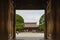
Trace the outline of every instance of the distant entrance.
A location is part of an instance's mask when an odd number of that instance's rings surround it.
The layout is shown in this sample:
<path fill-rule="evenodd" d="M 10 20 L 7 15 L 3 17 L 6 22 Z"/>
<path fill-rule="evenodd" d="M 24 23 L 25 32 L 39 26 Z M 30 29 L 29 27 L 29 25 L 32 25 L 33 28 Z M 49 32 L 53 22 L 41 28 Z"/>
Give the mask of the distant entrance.
<path fill-rule="evenodd" d="M 45 10 L 16 10 L 16 39 L 21 39 L 21 38 L 25 39 L 25 37 L 29 37 L 35 39 L 32 37 L 36 37 L 37 38 L 38 37 L 39 40 L 40 36 L 43 40 L 44 39 L 44 35 L 45 23 Z M 37 37 L 35 36 L 36 34 L 37 36 Z M 43 36 L 41 36 L 41 35 L 42 35 Z"/>

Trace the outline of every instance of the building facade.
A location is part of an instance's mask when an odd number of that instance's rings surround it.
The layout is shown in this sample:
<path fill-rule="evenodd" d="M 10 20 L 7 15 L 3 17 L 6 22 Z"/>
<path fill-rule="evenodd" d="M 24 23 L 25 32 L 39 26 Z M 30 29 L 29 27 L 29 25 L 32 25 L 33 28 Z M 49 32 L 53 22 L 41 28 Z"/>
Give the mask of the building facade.
<path fill-rule="evenodd" d="M 24 31 L 30 32 L 34 31 L 37 32 L 38 30 L 38 24 L 37 26 L 36 22 L 25 22 L 24 25 Z"/>

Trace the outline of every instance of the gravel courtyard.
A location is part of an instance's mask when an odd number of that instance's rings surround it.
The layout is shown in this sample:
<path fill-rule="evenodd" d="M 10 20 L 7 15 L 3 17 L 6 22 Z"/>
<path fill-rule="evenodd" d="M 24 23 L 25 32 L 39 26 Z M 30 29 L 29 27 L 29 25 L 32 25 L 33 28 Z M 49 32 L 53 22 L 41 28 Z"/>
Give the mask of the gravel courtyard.
<path fill-rule="evenodd" d="M 16 34 L 16 40 L 44 40 L 44 33 L 38 33 L 26 32 L 21 32 L 23 33 Z"/>

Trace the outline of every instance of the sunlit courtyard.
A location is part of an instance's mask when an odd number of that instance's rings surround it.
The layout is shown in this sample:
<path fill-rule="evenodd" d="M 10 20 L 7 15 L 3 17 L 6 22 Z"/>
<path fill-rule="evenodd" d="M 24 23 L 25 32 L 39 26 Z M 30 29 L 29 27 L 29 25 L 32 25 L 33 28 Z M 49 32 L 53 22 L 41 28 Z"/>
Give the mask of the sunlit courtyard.
<path fill-rule="evenodd" d="M 45 22 L 44 20 L 45 16 L 44 18 L 45 13 L 44 15 L 45 11 L 46 10 L 16 10 L 16 40 L 44 40 L 44 30 L 45 24 L 44 26 Z"/>
<path fill-rule="evenodd" d="M 44 40 L 44 33 L 38 33 L 26 32 L 22 32 L 17 34 L 16 32 L 16 40 Z"/>

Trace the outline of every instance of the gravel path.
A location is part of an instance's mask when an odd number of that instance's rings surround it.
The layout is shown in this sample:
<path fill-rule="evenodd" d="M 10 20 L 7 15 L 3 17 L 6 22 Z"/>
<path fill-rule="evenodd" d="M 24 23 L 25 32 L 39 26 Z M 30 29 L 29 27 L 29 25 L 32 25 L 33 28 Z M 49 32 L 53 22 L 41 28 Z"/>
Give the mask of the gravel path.
<path fill-rule="evenodd" d="M 16 34 L 16 40 L 44 40 L 44 33 L 38 33 L 26 32 L 21 32 L 23 33 Z"/>

